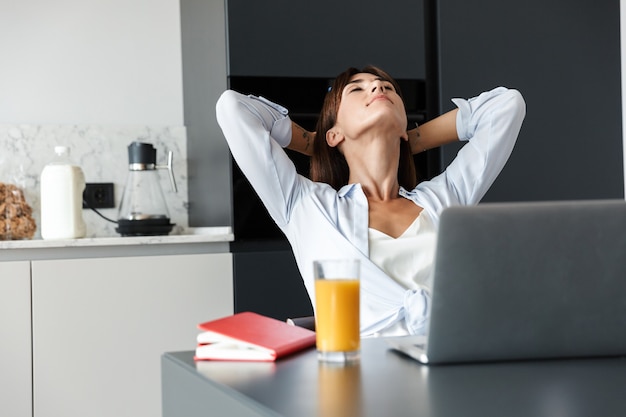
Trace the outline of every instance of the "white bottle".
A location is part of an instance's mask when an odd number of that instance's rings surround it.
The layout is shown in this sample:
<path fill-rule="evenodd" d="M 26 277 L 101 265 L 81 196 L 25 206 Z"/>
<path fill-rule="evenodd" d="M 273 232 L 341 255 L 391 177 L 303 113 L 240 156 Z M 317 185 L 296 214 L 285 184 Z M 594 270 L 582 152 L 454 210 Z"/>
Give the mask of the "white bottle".
<path fill-rule="evenodd" d="M 43 239 L 64 239 L 85 237 L 86 227 L 82 215 L 82 208 L 83 192 L 85 188 L 85 181 L 84 174 L 81 168 L 70 161 L 69 154 L 69 148 L 65 146 L 55 146 L 54 151 L 56 155 L 54 159 L 43 168 L 41 175 L 41 234 Z"/>

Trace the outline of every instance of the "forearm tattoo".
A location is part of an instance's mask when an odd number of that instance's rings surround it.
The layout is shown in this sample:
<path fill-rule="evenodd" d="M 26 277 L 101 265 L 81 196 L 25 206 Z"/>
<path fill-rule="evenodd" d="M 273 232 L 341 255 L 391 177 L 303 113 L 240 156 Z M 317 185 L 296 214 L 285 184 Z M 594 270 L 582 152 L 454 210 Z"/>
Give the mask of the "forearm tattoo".
<path fill-rule="evenodd" d="M 416 150 L 414 150 L 414 152 L 418 152 L 416 151 L 421 148 L 421 152 L 423 152 L 427 151 L 426 147 L 420 142 L 421 136 L 420 132 L 420 128 L 417 122 L 416 121 L 415 126 L 416 126 L 414 130 L 415 132 L 414 146 L 411 147 Z"/>
<path fill-rule="evenodd" d="M 311 145 L 311 136 L 309 132 L 303 128 L 301 126 L 297 125 L 298 129 L 300 130 L 302 134 L 302 138 L 304 139 L 305 143 L 303 150 L 306 151 L 308 151 Z"/>

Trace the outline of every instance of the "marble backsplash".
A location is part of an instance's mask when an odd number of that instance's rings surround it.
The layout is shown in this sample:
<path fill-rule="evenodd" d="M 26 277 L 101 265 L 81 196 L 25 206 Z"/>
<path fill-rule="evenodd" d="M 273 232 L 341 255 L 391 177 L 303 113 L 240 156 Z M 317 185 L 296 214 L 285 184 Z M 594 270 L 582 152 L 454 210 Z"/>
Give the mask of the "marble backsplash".
<path fill-rule="evenodd" d="M 37 229 L 34 239 L 40 238 L 40 175 L 43 168 L 54 156 L 54 147 L 60 145 L 69 146 L 71 159 L 81 167 L 87 183 L 114 183 L 115 209 L 99 209 L 100 213 L 111 220 L 117 220 L 119 207 L 128 174 L 128 145 L 134 141 L 148 142 L 154 145 L 157 151 L 157 165 L 167 165 L 167 152 L 173 151 L 173 169 L 178 192 L 173 192 L 167 170 L 157 170 L 172 223 L 176 224 L 171 234 L 180 234 L 188 227 L 188 190 L 186 132 L 185 127 L 70 125 L 0 125 L 0 182 L 14 184 L 23 189 L 27 203 L 32 207 Z M 115 230 L 116 225 L 104 219 L 91 210 L 85 208 L 83 215 L 87 228 L 87 237 L 106 237 L 120 236 Z"/>

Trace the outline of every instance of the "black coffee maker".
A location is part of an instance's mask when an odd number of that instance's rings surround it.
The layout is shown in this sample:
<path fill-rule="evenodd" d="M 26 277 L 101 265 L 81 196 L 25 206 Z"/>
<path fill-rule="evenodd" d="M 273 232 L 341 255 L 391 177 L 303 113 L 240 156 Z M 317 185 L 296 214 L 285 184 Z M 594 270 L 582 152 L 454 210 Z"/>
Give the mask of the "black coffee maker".
<path fill-rule="evenodd" d="M 168 169 L 170 180 L 173 190 L 177 190 L 172 168 L 173 154 L 170 150 L 168 154 L 168 161 L 166 166 L 157 166 L 156 150 L 152 144 L 134 141 L 128 146 L 129 172 L 119 210 L 117 232 L 124 236 L 142 236 L 165 235 L 170 233 L 174 225 L 170 220 L 169 213 L 159 181 L 158 169 Z"/>

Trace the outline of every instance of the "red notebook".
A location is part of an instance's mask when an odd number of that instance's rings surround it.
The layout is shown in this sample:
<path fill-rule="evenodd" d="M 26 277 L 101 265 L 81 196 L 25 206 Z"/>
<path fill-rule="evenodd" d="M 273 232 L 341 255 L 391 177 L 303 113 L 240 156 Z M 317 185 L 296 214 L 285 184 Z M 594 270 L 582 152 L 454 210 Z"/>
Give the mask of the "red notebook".
<path fill-rule="evenodd" d="M 197 337 L 196 360 L 231 360 L 254 361 L 272 361 L 303 349 L 313 346 L 316 340 L 315 332 L 301 327 L 289 325 L 285 322 L 251 312 L 242 312 L 234 315 L 199 324 L 198 328 L 203 331 Z"/>

